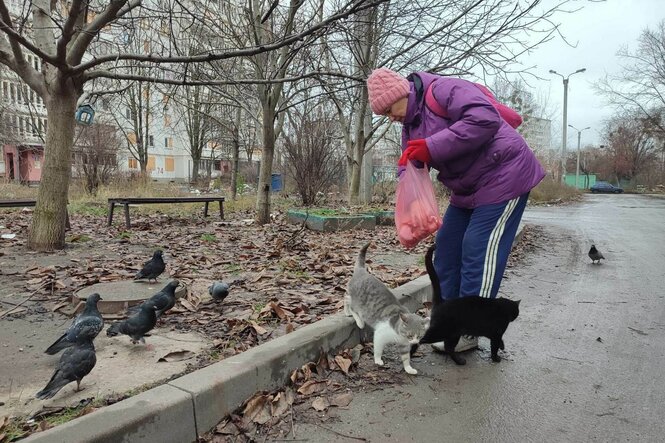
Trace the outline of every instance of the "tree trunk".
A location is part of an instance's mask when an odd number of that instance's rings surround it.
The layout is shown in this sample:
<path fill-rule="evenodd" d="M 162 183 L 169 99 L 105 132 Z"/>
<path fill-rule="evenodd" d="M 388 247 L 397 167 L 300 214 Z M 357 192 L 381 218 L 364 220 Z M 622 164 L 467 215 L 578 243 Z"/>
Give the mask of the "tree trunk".
<path fill-rule="evenodd" d="M 193 155 L 192 158 L 192 172 L 191 181 L 195 184 L 198 180 L 199 176 L 200 160 L 200 156 Z"/>
<path fill-rule="evenodd" d="M 237 119 L 236 125 L 233 129 L 232 135 L 233 141 L 232 163 L 231 180 L 231 196 L 232 200 L 236 200 L 237 196 L 237 180 L 239 168 L 239 132 L 237 124 L 240 122 Z"/>
<path fill-rule="evenodd" d="M 272 167 L 273 160 L 275 139 L 274 130 L 274 122 L 275 112 L 273 107 L 269 100 L 263 104 L 263 148 L 260 167 L 258 188 L 257 195 L 257 212 L 256 219 L 259 224 L 266 224 L 270 222 L 270 194 Z"/>
<path fill-rule="evenodd" d="M 46 102 L 48 123 L 44 153 L 44 163 L 38 193 L 37 202 L 29 231 L 28 242 L 28 249 L 42 251 L 51 251 L 55 249 L 63 249 L 65 245 L 65 228 L 67 213 L 68 191 L 71 169 L 71 151 L 74 135 L 75 121 L 74 117 L 77 101 L 77 96 L 75 90 L 71 90 L 53 94 Z"/>
<path fill-rule="evenodd" d="M 357 204 L 359 200 L 361 173 L 361 168 L 363 159 L 364 147 L 364 132 L 361 128 L 357 133 L 354 139 L 353 160 L 351 171 L 349 193 L 349 202 L 352 204 Z"/>

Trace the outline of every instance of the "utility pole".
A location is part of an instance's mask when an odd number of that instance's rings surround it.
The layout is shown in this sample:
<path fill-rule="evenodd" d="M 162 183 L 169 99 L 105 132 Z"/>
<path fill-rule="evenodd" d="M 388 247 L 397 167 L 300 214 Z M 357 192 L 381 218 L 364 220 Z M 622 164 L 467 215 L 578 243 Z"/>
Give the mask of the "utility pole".
<path fill-rule="evenodd" d="M 580 130 L 575 127 L 572 125 L 567 125 L 578 132 L 577 151 L 576 168 L 576 172 L 575 187 L 579 189 L 579 179 L 580 159 L 580 155 L 581 135 L 582 131 L 589 129 L 591 127 L 587 127 Z"/>
<path fill-rule="evenodd" d="M 581 73 L 586 71 L 586 68 L 581 68 L 565 77 L 557 72 L 553 70 L 548 71 L 550 74 L 554 74 L 559 76 L 563 78 L 564 93 L 563 116 L 563 127 L 561 157 L 561 176 L 559 181 L 565 180 L 566 170 L 566 165 L 567 131 L 567 110 L 568 92 L 568 88 L 569 78 L 573 75 L 577 73 Z"/>

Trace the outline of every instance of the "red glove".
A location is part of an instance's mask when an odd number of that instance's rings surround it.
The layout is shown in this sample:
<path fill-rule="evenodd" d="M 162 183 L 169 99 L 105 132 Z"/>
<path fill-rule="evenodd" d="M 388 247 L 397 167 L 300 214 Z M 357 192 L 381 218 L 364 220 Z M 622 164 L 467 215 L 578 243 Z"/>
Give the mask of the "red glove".
<path fill-rule="evenodd" d="M 398 162 L 398 166 L 406 166 L 408 160 L 416 160 L 424 163 L 431 164 L 431 158 L 425 139 L 415 139 L 407 142 L 407 147 L 403 152 Z"/>

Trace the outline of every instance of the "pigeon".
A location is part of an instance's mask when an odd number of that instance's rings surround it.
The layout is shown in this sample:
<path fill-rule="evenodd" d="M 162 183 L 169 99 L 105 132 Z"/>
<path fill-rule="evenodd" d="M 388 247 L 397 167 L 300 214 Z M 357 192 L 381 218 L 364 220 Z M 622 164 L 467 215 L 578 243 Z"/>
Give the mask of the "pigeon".
<path fill-rule="evenodd" d="M 125 320 L 111 324 L 106 332 L 107 336 L 115 336 L 119 334 L 128 335 L 134 344 L 138 342 L 145 343 L 144 337 L 148 332 L 154 328 L 157 318 L 156 313 L 157 307 L 153 302 L 147 301 L 142 304 L 137 312 Z"/>
<path fill-rule="evenodd" d="M 179 285 L 179 280 L 173 280 L 167 284 L 167 285 L 154 295 L 137 307 L 135 306 L 128 311 L 133 312 L 137 312 L 143 304 L 148 303 L 154 304 L 156 308 L 156 317 L 159 319 L 162 314 L 170 309 L 175 305 L 176 301 L 175 293 L 176 289 Z"/>
<path fill-rule="evenodd" d="M 96 363 L 96 356 L 93 339 L 80 339 L 65 350 L 60 359 L 57 368 L 45 388 L 34 395 L 39 399 L 48 399 L 52 397 L 67 384 L 76 381 L 77 385 L 76 391 L 80 391 L 80 383 L 83 378 L 91 372 Z"/>
<path fill-rule="evenodd" d="M 143 268 L 138 272 L 134 278 L 134 280 L 144 279 L 153 280 L 157 281 L 157 277 L 162 274 L 165 269 L 165 264 L 162 257 L 163 253 L 161 250 L 156 250 L 154 253 L 152 258 L 144 264 Z"/>
<path fill-rule="evenodd" d="M 214 282 L 209 288 L 209 293 L 213 299 L 220 302 L 224 300 L 228 296 L 229 292 L 229 284 L 219 281 L 221 282 Z"/>
<path fill-rule="evenodd" d="M 596 263 L 596 260 L 600 265 L 600 260 L 605 258 L 601 252 L 596 249 L 595 245 L 591 245 L 591 247 L 588 253 L 588 256 L 592 259 L 592 263 Z"/>
<path fill-rule="evenodd" d="M 77 316 L 67 331 L 45 350 L 45 354 L 54 355 L 68 347 L 72 346 L 78 341 L 88 340 L 92 341 L 99 333 L 103 329 L 104 321 L 97 307 L 98 301 L 102 299 L 99 293 L 94 293 L 89 296 L 86 301 L 85 308 L 82 313 Z"/>

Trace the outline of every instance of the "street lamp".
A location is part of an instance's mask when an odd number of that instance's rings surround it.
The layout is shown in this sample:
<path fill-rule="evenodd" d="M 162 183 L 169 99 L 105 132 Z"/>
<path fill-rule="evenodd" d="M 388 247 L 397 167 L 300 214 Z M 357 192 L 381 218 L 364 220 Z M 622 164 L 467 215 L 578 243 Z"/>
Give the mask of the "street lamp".
<path fill-rule="evenodd" d="M 586 68 L 581 68 L 565 77 L 557 72 L 553 70 L 549 70 L 549 74 L 554 74 L 559 76 L 563 79 L 564 93 L 563 118 L 563 129 L 562 146 L 561 159 L 562 177 L 565 177 L 565 161 L 567 138 L 567 107 L 568 85 L 569 77 L 577 73 L 581 73 L 586 71 Z"/>
<path fill-rule="evenodd" d="M 580 153 L 581 135 L 582 131 L 589 129 L 591 127 L 587 127 L 582 129 L 578 129 L 572 125 L 567 125 L 578 132 L 577 154 L 576 169 L 576 176 L 575 185 L 577 189 L 578 187 L 579 178 L 580 160 Z"/>

